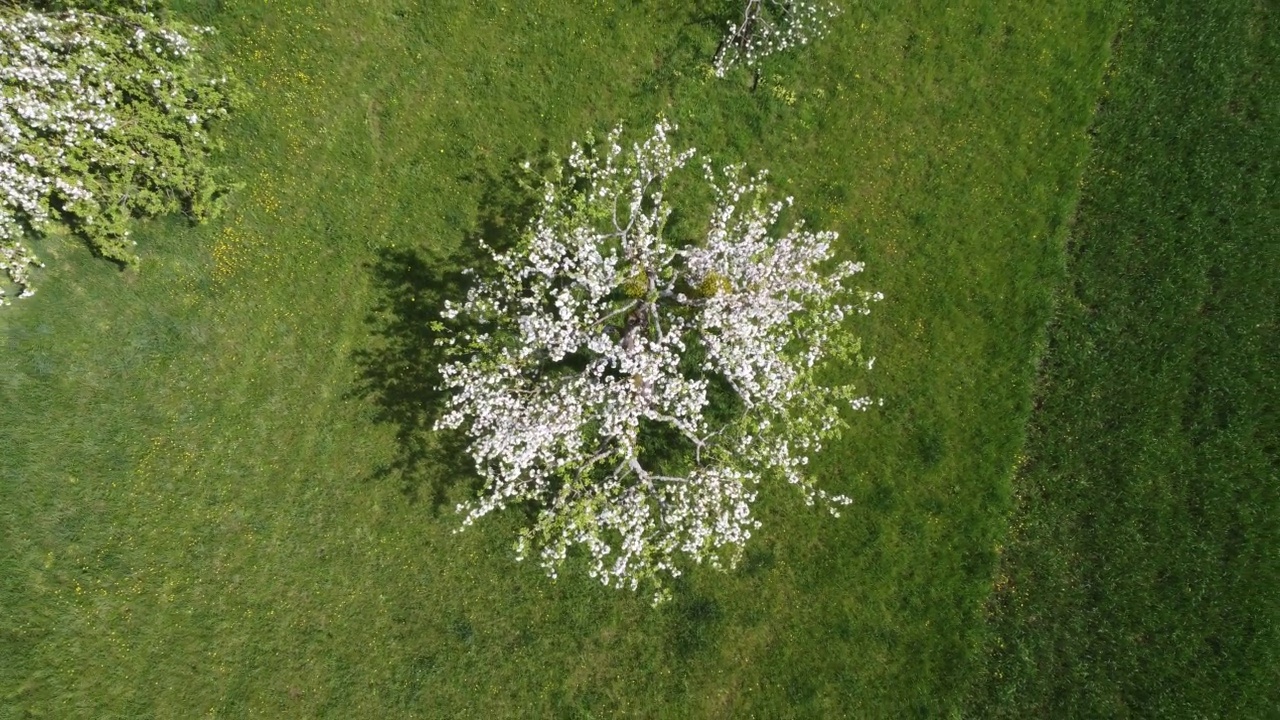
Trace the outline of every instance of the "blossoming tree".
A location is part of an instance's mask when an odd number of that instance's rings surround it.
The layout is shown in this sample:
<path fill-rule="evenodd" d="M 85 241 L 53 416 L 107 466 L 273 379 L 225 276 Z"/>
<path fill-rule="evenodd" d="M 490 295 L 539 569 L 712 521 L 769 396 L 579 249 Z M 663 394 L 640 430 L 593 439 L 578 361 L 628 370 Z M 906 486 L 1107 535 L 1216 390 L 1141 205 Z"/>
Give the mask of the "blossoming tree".
<path fill-rule="evenodd" d="M 32 13 L 0 6 L 0 267 L 25 297 L 33 292 L 30 268 L 39 262 L 25 243 L 29 233 L 46 231 L 56 221 L 83 235 L 98 254 L 125 264 L 134 260 L 127 224 L 131 217 L 183 210 L 198 218 L 212 213 L 223 188 L 205 162 L 212 145 L 205 129 L 210 120 L 226 114 L 232 98 L 224 77 L 211 77 L 194 51 L 193 39 L 212 30 L 164 21 L 125 0 L 70 1 L 45 3 L 63 9 Z"/>
<path fill-rule="evenodd" d="M 819 38 L 827 32 L 827 22 L 841 11 L 834 3 L 824 0 L 746 0 L 740 19 L 730 23 L 729 31 L 722 41 L 713 62 L 716 77 L 724 77 L 730 68 L 739 63 L 751 67 L 762 57 L 800 45 Z"/>
<path fill-rule="evenodd" d="M 826 359 L 857 356 L 858 344 L 841 323 L 851 311 L 865 312 L 878 295 L 845 287 L 863 265 L 830 262 L 835 232 L 813 232 L 800 225 L 779 234 L 777 221 L 793 200 L 767 201 L 764 174 L 744 178 L 739 166 L 717 172 L 704 162 L 703 176 L 714 198 L 705 232 L 696 241 L 671 238 L 669 179 L 686 168 L 695 151 L 676 152 L 668 139 L 673 126 L 662 120 L 648 139 L 625 152 L 616 129 L 599 145 L 575 145 L 565 164 L 568 175 L 545 184 L 539 211 L 516 248 L 493 254 L 497 272 L 476 279 L 464 302 L 446 304 L 442 314 L 455 328 L 441 340 L 452 357 L 440 370 L 450 399 L 436 427 L 464 430 L 484 486 L 477 500 L 458 506 L 465 526 L 514 503 L 533 508 L 537 514 L 516 543 L 518 559 L 534 551 L 552 578 L 575 545 L 589 557 L 590 574 L 608 585 L 638 589 L 643 583 L 664 598 L 664 580 L 680 574 L 679 555 L 720 568 L 735 565 L 758 522 L 751 513 L 759 482 L 777 479 L 793 484 L 809 504 L 823 503 L 834 512 L 850 499 L 820 490 L 804 472 L 810 457 L 841 428 L 840 406 L 866 407 L 850 386 L 822 387 L 815 374 Z"/>

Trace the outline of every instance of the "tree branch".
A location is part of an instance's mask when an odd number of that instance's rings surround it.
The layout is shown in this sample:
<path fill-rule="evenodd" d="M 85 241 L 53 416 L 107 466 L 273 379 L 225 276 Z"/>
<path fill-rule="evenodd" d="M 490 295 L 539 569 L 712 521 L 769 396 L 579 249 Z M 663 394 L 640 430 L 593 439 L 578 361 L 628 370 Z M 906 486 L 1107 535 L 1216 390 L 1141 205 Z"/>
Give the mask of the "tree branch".
<path fill-rule="evenodd" d="M 602 324 L 616 316 L 632 310 L 641 301 L 637 300 L 633 300 L 628 304 L 591 323 L 592 327 Z"/>

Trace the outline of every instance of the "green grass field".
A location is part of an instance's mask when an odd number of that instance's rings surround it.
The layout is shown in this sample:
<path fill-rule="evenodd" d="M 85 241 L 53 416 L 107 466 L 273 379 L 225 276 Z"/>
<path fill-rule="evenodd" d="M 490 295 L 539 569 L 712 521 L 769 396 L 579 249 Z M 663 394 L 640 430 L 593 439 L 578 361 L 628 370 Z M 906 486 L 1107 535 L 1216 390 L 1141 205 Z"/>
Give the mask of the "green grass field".
<path fill-rule="evenodd" d="M 1273 718 L 1280 707 L 1280 427 L 1279 243 L 1280 197 L 1280 9 L 1272 3 L 1140 3 L 1118 37 L 1115 68 L 1095 124 L 1095 146 L 1070 247 L 1069 280 L 1060 293 L 1025 458 L 1016 482 L 1017 505 L 993 600 L 989 671 L 975 698 L 973 717 L 1143 718 Z"/>
<path fill-rule="evenodd" d="M 243 184 L 221 221 L 193 228 L 176 218 L 138 226 L 141 266 L 121 273 L 70 238 L 52 237 L 39 248 L 50 261 L 37 297 L 0 312 L 6 369 L 0 389 L 0 718 L 300 717 L 942 717 L 960 714 L 993 665 L 984 610 L 995 577 L 1026 533 L 1005 540 L 1012 485 L 1055 291 L 1066 278 L 1063 260 L 1112 39 L 1124 16 L 1116 2 L 875 2 L 851 6 L 824 41 L 767 63 L 755 93 L 746 74 L 715 82 L 706 71 L 732 2 L 585 3 L 545 0 L 522 3 L 186 0 L 175 5 L 182 16 L 219 27 L 213 54 L 251 88 L 254 100 L 224 129 L 227 168 Z M 737 573 L 693 572 L 661 609 L 570 572 L 554 582 L 510 557 L 515 519 L 499 517 L 458 536 L 450 500 L 469 490 L 457 449 L 428 432 L 432 356 L 422 327 L 484 235 L 506 230 L 518 215 L 507 172 L 516 163 L 622 121 L 638 129 L 663 113 L 680 123 L 679 138 L 715 158 L 769 168 L 778 191 L 793 194 L 811 226 L 840 230 L 846 255 L 867 261 L 866 281 L 887 296 L 862 329 L 877 368 L 857 380 L 886 406 L 856 417 L 847 439 L 817 465 L 825 486 L 856 498 L 839 520 L 807 508 L 785 488 L 762 495 L 764 527 Z"/>

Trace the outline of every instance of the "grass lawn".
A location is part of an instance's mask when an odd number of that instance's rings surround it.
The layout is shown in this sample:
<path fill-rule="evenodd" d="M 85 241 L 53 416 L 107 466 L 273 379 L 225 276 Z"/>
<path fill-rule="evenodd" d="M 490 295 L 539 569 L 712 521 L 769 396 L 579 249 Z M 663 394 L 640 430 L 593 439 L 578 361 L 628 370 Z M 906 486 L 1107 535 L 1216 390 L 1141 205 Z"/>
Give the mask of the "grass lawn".
<path fill-rule="evenodd" d="M 1017 504 L 991 607 L 993 631 L 986 678 L 975 693 L 972 717 L 1137 718 L 1272 718 L 1280 707 L 1280 382 L 1278 315 L 1280 252 L 1280 8 L 1274 3 L 1184 3 L 1139 3 L 1118 37 L 1115 66 L 1095 126 L 1095 144 L 1070 245 L 1069 278 L 1059 297 L 1025 457 L 1015 483 Z"/>
<path fill-rule="evenodd" d="M 173 219 L 138 226 L 141 267 L 120 273 L 69 238 L 49 238 L 39 295 L 0 313 L 0 454 L 0 718 L 261 717 L 938 717 L 956 711 L 982 670 L 983 603 L 992 585 L 1035 368 L 1088 145 L 1087 134 L 1118 13 L 1113 2 L 1029 3 L 1002 0 L 852 3 L 826 40 L 767 64 L 755 93 L 745 72 L 721 83 L 706 71 L 733 2 L 611 3 L 535 0 L 521 3 L 184 0 L 179 12 L 218 27 L 216 55 L 254 90 L 251 105 L 225 129 L 227 165 L 244 186 L 221 221 L 195 228 Z M 877 367 L 859 381 L 886 406 L 856 417 L 849 438 L 817 464 L 825 486 L 857 500 L 838 520 L 805 508 L 792 491 L 765 492 L 759 510 L 766 524 L 738 573 L 693 572 L 662 609 L 568 571 L 555 583 L 510 559 L 514 520 L 502 516 L 459 536 L 449 500 L 468 490 L 455 448 L 424 431 L 430 369 L 421 326 L 481 237 L 511 224 L 510 166 L 620 121 L 646 126 L 662 111 L 682 125 L 678 137 L 713 157 L 767 168 L 815 227 L 840 230 L 846 255 L 867 261 L 866 281 L 887 296 L 862 329 Z"/>

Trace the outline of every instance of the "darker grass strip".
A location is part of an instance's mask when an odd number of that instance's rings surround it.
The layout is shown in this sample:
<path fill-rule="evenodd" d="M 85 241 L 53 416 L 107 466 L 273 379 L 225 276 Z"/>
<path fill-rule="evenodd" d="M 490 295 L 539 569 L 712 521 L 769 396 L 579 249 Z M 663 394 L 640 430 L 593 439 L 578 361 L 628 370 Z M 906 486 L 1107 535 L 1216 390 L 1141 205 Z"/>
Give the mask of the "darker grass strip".
<path fill-rule="evenodd" d="M 1280 7 L 1273 3 L 1137 3 L 1119 37 L 1113 71 L 1095 125 L 1095 145 L 1070 249 L 1069 274 L 1051 331 L 1024 465 L 1015 483 L 1016 504 L 990 611 L 987 675 L 970 700 L 972 717 L 1269 717 L 1280 707 L 1280 502 L 1277 405 L 1280 363 L 1277 317 L 1280 204 Z"/>

